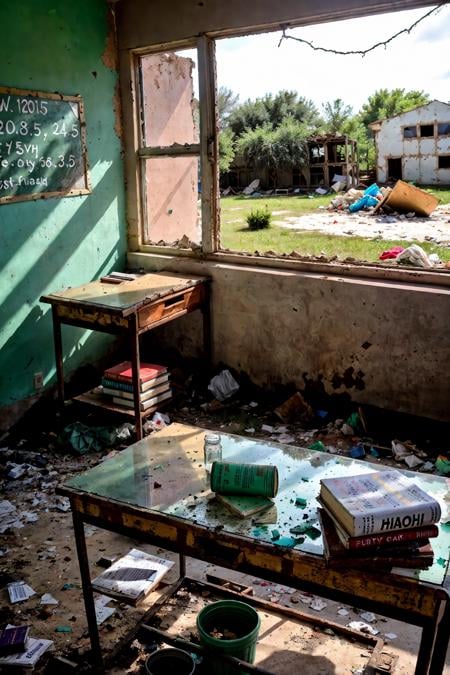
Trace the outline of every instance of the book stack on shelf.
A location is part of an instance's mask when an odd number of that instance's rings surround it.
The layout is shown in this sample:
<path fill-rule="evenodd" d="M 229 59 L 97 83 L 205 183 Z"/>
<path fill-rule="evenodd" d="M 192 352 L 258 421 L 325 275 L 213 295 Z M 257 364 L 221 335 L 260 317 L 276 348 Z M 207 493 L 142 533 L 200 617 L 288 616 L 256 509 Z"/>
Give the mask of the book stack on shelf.
<path fill-rule="evenodd" d="M 140 382 L 141 410 L 143 412 L 172 397 L 168 370 L 164 365 L 141 363 L 139 377 Z M 132 367 L 130 361 L 125 361 L 105 370 L 102 379 L 101 393 L 111 398 L 113 404 L 130 409 L 134 409 L 134 392 L 132 378 Z"/>
<path fill-rule="evenodd" d="M 441 516 L 440 504 L 410 479 L 396 470 L 385 470 L 354 476 L 345 476 L 320 480 L 319 517 L 321 522 L 325 559 L 334 566 L 355 566 L 363 569 L 390 570 L 394 568 L 426 569 L 433 564 L 434 556 L 430 540 L 439 534 L 438 522 Z"/>

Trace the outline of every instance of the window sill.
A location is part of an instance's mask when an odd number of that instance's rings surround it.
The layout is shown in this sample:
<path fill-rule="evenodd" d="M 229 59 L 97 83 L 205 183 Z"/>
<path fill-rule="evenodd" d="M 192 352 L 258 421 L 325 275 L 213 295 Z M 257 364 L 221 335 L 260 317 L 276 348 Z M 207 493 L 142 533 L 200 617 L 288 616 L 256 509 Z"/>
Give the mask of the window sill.
<path fill-rule="evenodd" d="M 220 251 L 215 253 L 204 254 L 199 251 L 169 247 L 142 246 L 139 251 L 129 251 L 129 257 L 137 262 L 140 260 L 144 262 L 146 257 L 156 259 L 162 262 L 179 258 L 190 259 L 203 263 L 222 263 L 237 266 L 256 267 L 275 270 L 289 270 L 322 276 L 344 277 L 384 282 L 389 281 L 414 284 L 421 284 L 444 288 L 450 288 L 450 270 L 444 269 L 431 269 L 407 267 L 398 268 L 385 266 L 375 263 L 358 263 L 332 262 L 292 258 L 288 256 L 264 255 Z"/>

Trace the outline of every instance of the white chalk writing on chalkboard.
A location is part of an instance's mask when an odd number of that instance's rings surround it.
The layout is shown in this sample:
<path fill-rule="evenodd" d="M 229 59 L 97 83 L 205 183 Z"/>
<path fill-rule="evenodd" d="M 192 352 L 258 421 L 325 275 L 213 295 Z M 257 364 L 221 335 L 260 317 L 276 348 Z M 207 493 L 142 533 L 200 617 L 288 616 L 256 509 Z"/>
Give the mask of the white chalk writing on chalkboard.
<path fill-rule="evenodd" d="M 29 91 L 0 87 L 0 204 L 21 200 L 38 199 L 47 197 L 80 195 L 90 192 L 90 188 L 87 158 L 83 103 L 81 97 Z"/>

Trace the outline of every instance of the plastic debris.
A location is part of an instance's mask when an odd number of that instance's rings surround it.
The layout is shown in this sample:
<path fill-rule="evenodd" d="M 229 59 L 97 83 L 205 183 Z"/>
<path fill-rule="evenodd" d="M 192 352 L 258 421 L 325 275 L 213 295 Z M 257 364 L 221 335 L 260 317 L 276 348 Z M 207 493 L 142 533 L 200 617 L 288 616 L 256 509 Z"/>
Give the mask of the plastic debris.
<path fill-rule="evenodd" d="M 68 626 L 62 625 L 60 625 L 55 628 L 55 632 L 60 633 L 70 633 L 72 632 L 72 628 Z"/>
<path fill-rule="evenodd" d="M 397 638 L 398 636 L 398 635 L 392 632 L 388 633 L 385 633 L 384 635 L 385 639 L 392 640 Z"/>
<path fill-rule="evenodd" d="M 40 600 L 40 604 L 45 605 L 57 605 L 60 603 L 59 602 L 54 596 L 49 593 L 46 593 L 42 595 Z"/>
<path fill-rule="evenodd" d="M 239 389 L 239 385 L 234 378 L 229 370 L 223 370 L 220 374 L 212 378 L 208 386 L 208 389 L 218 401 L 223 401 L 235 394 Z"/>
<path fill-rule="evenodd" d="M 380 260 L 387 260 L 396 259 L 400 253 L 404 252 L 404 247 L 400 246 L 394 246 L 389 249 L 382 252 L 379 257 Z"/>
<path fill-rule="evenodd" d="M 361 444 L 357 444 L 351 448 L 349 453 L 352 458 L 356 459 L 365 457 L 365 452 L 364 448 Z"/>
<path fill-rule="evenodd" d="M 326 451 L 326 448 L 322 441 L 318 440 L 308 446 L 308 450 L 309 449 L 317 451 Z"/>
<path fill-rule="evenodd" d="M 450 461 L 446 456 L 440 455 L 439 455 L 435 462 L 435 467 L 438 472 L 444 475 L 450 475 Z"/>
<path fill-rule="evenodd" d="M 359 615 L 363 621 L 365 621 L 369 623 L 374 623 L 372 622 L 376 621 L 376 616 L 374 613 L 370 612 L 363 612 Z"/>
<path fill-rule="evenodd" d="M 340 607 L 337 611 L 337 613 L 341 616 L 348 616 L 350 612 L 349 611 L 349 610 L 343 607 Z"/>
<path fill-rule="evenodd" d="M 421 267 L 425 268 L 429 268 L 433 266 L 433 264 L 426 253 L 423 248 L 416 244 L 412 244 L 405 249 L 396 257 L 396 261 L 400 264 L 407 264 Z"/>
<path fill-rule="evenodd" d="M 410 454 L 410 450 L 406 448 L 404 444 L 400 443 L 399 441 L 393 440 L 391 443 L 392 449 L 392 453 L 395 460 L 400 461 L 405 457 Z"/>
<path fill-rule="evenodd" d="M 328 605 L 325 601 L 320 598 L 316 597 L 315 596 L 309 606 L 312 609 L 316 611 L 321 611 L 327 607 Z"/>
<path fill-rule="evenodd" d="M 404 461 L 406 465 L 410 468 L 415 468 L 422 465 L 425 462 L 413 454 L 404 457 L 403 461 Z"/>
<path fill-rule="evenodd" d="M 354 431 L 352 427 L 346 423 L 343 423 L 341 430 L 342 434 L 349 436 L 350 436 L 354 435 Z"/>
<path fill-rule="evenodd" d="M 79 454 L 84 454 L 90 451 L 98 451 L 105 447 L 114 443 L 116 439 L 116 431 L 106 427 L 90 427 L 80 422 L 74 422 L 63 429 L 63 439 L 70 443 L 71 447 Z"/>
<path fill-rule="evenodd" d="M 280 532 L 276 529 L 275 529 L 271 531 L 271 535 L 273 540 L 276 540 L 280 538 Z"/>
<path fill-rule="evenodd" d="M 295 505 L 303 509 L 306 508 L 307 504 L 307 500 L 305 498 L 297 497 L 296 497 L 295 501 Z"/>
<path fill-rule="evenodd" d="M 303 422 L 310 420 L 314 417 L 313 409 L 311 407 L 305 400 L 300 392 L 296 392 L 296 393 L 275 409 L 274 413 L 285 423 L 302 421 Z"/>
<path fill-rule="evenodd" d="M 367 633 L 375 636 L 379 634 L 380 631 L 376 629 L 369 624 L 362 621 L 350 621 L 346 626 L 352 629 L 359 631 L 363 633 Z"/>

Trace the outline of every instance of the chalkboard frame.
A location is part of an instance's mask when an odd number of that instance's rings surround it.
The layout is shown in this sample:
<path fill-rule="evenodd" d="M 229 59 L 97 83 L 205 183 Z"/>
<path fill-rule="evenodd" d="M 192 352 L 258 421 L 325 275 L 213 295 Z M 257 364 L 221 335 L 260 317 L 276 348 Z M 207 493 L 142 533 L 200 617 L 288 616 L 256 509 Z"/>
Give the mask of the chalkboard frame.
<path fill-rule="evenodd" d="M 0 86 L 0 94 L 12 95 L 46 99 L 60 101 L 65 101 L 75 103 L 78 107 L 78 111 L 79 129 L 82 153 L 84 180 L 84 188 L 64 189 L 48 192 L 44 192 L 16 195 L 11 195 L 0 197 L 0 205 L 20 201 L 31 201 L 59 197 L 65 197 L 86 195 L 92 192 L 89 170 L 89 164 L 87 152 L 86 127 L 84 112 L 84 105 L 83 98 L 78 95 L 65 95 L 53 92 L 46 92 L 9 87 Z"/>

